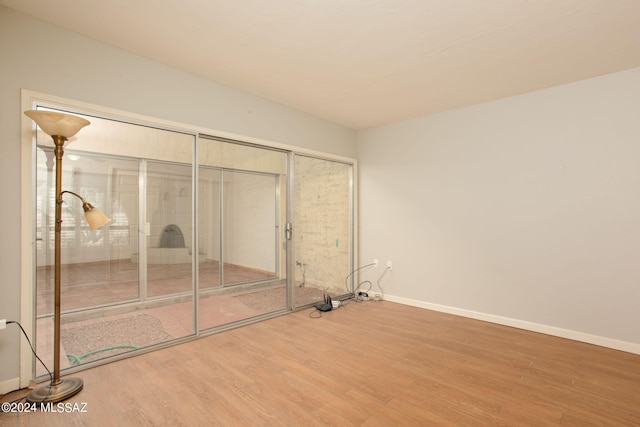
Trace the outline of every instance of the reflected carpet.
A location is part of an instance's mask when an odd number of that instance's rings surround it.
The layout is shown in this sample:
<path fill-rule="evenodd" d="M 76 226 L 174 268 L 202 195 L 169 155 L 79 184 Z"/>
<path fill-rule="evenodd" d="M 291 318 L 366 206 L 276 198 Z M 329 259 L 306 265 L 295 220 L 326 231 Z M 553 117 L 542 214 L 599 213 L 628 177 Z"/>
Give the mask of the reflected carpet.
<path fill-rule="evenodd" d="M 171 336 L 165 332 L 160 321 L 154 317 L 142 314 L 119 319 L 102 321 L 95 319 L 88 323 L 80 325 L 76 323 L 61 326 L 61 341 L 64 349 L 67 353 L 71 366 L 73 366 L 95 360 L 170 340 Z"/>

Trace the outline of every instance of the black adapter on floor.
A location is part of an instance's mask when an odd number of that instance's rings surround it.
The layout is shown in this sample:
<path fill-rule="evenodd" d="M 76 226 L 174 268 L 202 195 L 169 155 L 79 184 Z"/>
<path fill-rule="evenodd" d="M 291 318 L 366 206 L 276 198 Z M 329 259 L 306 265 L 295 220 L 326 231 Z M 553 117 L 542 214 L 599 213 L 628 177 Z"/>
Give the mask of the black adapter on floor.
<path fill-rule="evenodd" d="M 315 306 L 319 311 L 324 312 L 331 311 L 332 309 L 332 300 L 330 296 L 326 294 L 325 294 L 324 298 L 324 302 L 320 303 Z"/>

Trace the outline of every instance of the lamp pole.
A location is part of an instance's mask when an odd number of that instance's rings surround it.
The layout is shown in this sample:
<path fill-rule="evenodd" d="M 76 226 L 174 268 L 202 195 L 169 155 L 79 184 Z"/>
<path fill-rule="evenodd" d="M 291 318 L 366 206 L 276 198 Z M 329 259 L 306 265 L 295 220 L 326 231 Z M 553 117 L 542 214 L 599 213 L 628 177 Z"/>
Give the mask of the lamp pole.
<path fill-rule="evenodd" d="M 55 199 L 55 211 L 54 266 L 54 337 L 60 337 L 61 319 L 61 238 L 62 216 L 62 160 L 64 152 L 64 143 L 67 139 L 62 136 L 56 135 L 52 136 L 55 146 L 54 153 L 56 158 Z M 54 339 L 54 364 L 52 386 L 56 386 L 60 384 L 60 339 Z M 80 379 L 80 390 L 82 387 L 82 382 Z"/>

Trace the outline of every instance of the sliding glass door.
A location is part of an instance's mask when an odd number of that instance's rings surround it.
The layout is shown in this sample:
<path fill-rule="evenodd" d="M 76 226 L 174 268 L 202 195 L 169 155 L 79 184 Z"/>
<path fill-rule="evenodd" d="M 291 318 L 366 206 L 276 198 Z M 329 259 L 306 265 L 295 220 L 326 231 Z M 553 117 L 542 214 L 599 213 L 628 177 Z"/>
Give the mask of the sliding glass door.
<path fill-rule="evenodd" d="M 62 189 L 77 193 L 113 219 L 109 224 L 93 231 L 83 221 L 81 201 L 65 193 L 62 218 L 62 270 L 61 369 L 68 369 L 124 356 L 131 352 L 148 349 L 305 307 L 322 300 L 325 294 L 337 297 L 347 294 L 353 255 L 353 168 L 351 164 L 233 140 L 71 112 L 92 122 L 65 145 Z M 34 164 L 36 182 L 34 208 L 35 335 L 37 352 L 49 367 L 53 359 L 53 280 L 54 258 L 55 164 L 50 137 L 40 131 L 36 134 Z M 33 365 L 37 376 L 45 375 L 44 367 Z"/>

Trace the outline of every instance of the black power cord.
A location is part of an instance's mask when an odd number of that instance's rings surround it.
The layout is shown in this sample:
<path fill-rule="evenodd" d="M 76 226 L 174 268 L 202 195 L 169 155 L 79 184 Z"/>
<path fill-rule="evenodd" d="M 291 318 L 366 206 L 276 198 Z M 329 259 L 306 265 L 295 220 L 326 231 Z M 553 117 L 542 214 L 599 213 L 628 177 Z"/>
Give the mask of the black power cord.
<path fill-rule="evenodd" d="M 351 295 L 346 299 L 341 301 L 341 305 L 346 305 L 347 302 L 351 300 L 358 302 L 368 299 L 368 292 L 371 291 L 373 285 L 371 281 L 366 280 L 358 284 L 357 292 L 356 294 L 356 289 L 349 289 L 349 279 L 355 272 L 368 267 L 377 265 L 375 263 L 371 263 L 360 267 L 350 272 L 345 278 L 345 289 Z M 376 298 L 376 300 L 382 300 L 384 297 L 384 291 L 380 281 L 391 267 L 387 267 L 378 278 L 376 283 L 382 295 Z M 316 319 L 322 317 L 322 311 L 315 307 L 309 314 L 309 317 Z M 368 285 L 366 290 L 361 289 L 364 285 Z"/>
<path fill-rule="evenodd" d="M 13 323 L 18 325 L 22 332 L 30 347 L 33 354 L 39 362 L 40 362 L 47 372 L 50 378 L 50 382 L 53 383 L 53 375 L 46 365 L 40 358 L 37 354 L 29 338 L 24 329 L 20 323 L 16 321 L 8 321 L 5 323 L 9 324 Z"/>

